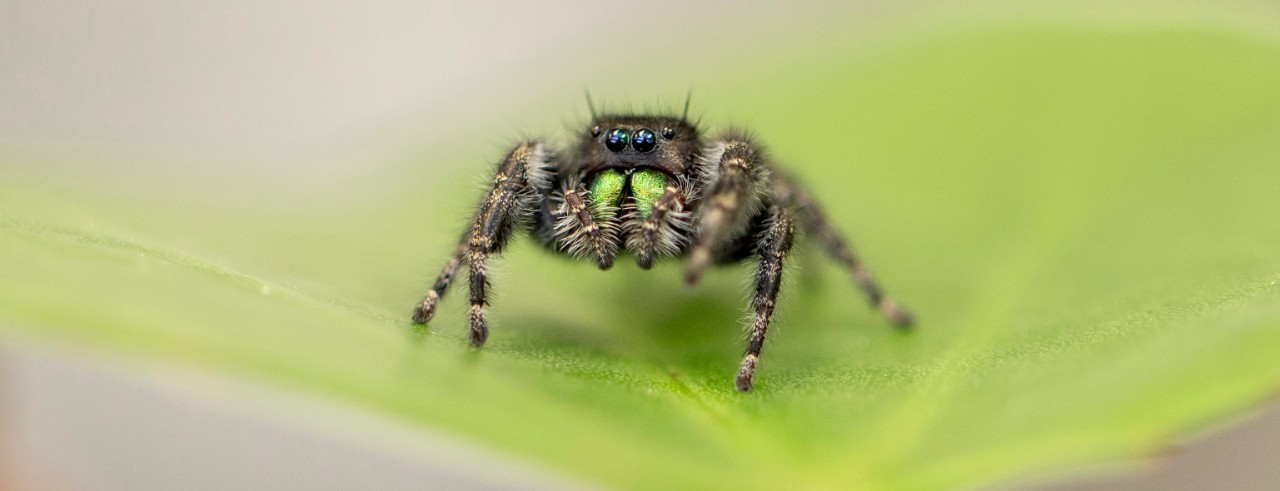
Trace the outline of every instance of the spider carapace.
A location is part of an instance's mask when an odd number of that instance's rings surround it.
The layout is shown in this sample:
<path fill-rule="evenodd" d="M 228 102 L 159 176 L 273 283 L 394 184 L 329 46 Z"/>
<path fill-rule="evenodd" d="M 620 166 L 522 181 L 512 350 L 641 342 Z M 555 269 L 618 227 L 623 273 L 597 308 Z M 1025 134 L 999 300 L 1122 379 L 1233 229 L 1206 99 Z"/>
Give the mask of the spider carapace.
<path fill-rule="evenodd" d="M 526 232 L 548 249 L 593 261 L 601 269 L 609 269 L 622 252 L 630 253 L 641 268 L 647 269 L 662 257 L 684 257 L 684 282 L 695 285 L 708 266 L 752 259 L 758 264 L 751 298 L 752 316 L 745 353 L 734 384 L 739 391 L 750 391 L 756 366 L 779 292 L 784 263 L 797 232 L 816 240 L 849 274 L 871 303 L 896 326 L 909 326 L 913 317 L 883 292 L 845 239 L 834 229 L 810 194 L 789 176 L 779 171 L 763 148 L 743 132 L 726 131 L 709 140 L 685 116 L 619 114 L 595 116 L 582 130 L 573 153 L 562 153 L 541 139 L 517 143 L 500 162 L 469 226 L 431 288 L 414 310 L 412 321 L 426 324 L 460 268 L 468 268 L 470 303 L 470 344 L 478 348 L 486 342 L 487 265 L 517 231 Z"/>

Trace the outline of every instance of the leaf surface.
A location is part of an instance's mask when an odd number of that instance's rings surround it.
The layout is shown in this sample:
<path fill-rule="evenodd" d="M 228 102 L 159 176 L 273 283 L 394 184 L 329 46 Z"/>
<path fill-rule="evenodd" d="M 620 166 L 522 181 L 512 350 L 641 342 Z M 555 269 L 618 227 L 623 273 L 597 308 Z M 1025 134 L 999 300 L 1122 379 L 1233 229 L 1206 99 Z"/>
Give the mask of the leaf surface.
<path fill-rule="evenodd" d="M 1260 402 L 1280 386 L 1280 137 L 1280 46 L 1246 34 L 1188 27 L 1004 26 L 950 32 L 867 56 L 814 55 L 749 79 L 725 75 L 724 86 L 703 100 L 710 108 L 754 101 L 736 109 L 793 173 L 809 184 L 891 293 L 915 310 L 920 322 L 914 333 L 895 332 L 865 306 L 854 286 L 815 248 L 802 245 L 794 257 L 753 393 L 734 393 L 732 381 L 741 349 L 747 266 L 715 270 L 696 290 L 681 286 L 676 262 L 643 272 L 625 260 L 607 274 L 518 242 L 500 260 L 489 345 L 479 353 L 465 347 L 465 297 L 453 290 L 427 332 L 409 326 L 409 311 L 445 258 L 478 193 L 471 184 L 483 166 L 417 166 L 430 158 L 476 163 L 475 139 L 431 144 L 430 149 L 385 155 L 361 174 L 344 174 L 318 185 L 254 184 L 252 169 L 232 169 L 232 179 L 169 172 L 168 156 L 8 147 L 0 204 L 0 334 L 97 347 L 134 357 L 213 370 L 327 395 L 418 424 L 440 428 L 604 485 L 626 488 L 841 488 L 918 489 L 978 485 L 1066 466 L 1148 454 L 1177 436 Z"/>

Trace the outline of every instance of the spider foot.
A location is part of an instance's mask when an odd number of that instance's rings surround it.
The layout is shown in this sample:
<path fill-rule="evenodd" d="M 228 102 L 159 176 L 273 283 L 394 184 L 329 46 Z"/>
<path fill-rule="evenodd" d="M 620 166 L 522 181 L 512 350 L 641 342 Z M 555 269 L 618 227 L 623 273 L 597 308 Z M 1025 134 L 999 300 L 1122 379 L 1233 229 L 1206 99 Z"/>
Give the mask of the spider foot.
<path fill-rule="evenodd" d="M 883 297 L 879 302 L 878 307 L 882 314 L 896 327 L 902 329 L 910 329 L 914 323 L 914 317 L 910 312 L 898 305 L 895 301 L 887 297 Z"/>
<path fill-rule="evenodd" d="M 758 356 L 754 354 L 749 354 L 745 356 L 735 381 L 735 385 L 737 390 L 742 392 L 746 392 L 751 390 L 753 386 L 753 378 Z"/>
<path fill-rule="evenodd" d="M 687 285 L 696 285 L 699 281 L 704 271 L 711 261 L 711 253 L 705 249 L 699 248 L 693 251 L 686 264 L 684 275 L 684 280 Z"/>
<path fill-rule="evenodd" d="M 488 336 L 488 329 L 484 319 L 484 315 L 481 306 L 472 304 L 470 312 L 470 345 L 475 348 L 481 348 L 485 343 Z"/>
<path fill-rule="evenodd" d="M 412 322 L 416 324 L 424 324 L 430 321 L 433 317 L 435 308 L 439 300 L 439 294 L 434 290 L 429 292 L 426 296 L 415 308 L 412 315 Z"/>

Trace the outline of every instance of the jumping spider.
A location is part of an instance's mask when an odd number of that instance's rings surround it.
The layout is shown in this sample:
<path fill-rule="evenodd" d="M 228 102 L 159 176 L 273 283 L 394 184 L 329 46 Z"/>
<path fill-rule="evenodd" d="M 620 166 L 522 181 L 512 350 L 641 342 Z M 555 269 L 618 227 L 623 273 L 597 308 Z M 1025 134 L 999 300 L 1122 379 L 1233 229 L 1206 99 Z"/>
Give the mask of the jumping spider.
<path fill-rule="evenodd" d="M 758 263 L 751 306 L 754 310 L 745 355 L 735 381 L 739 391 L 751 390 L 753 376 L 778 294 L 784 260 L 791 248 L 796 227 L 815 238 L 831 257 L 843 266 L 873 305 L 896 326 L 909 326 L 912 316 L 885 295 L 842 236 L 834 230 L 813 198 L 793 179 L 775 168 L 769 155 L 745 133 L 730 131 L 706 140 L 696 125 L 683 116 L 621 114 L 594 115 L 592 122 L 580 136 L 576 151 L 564 156 L 540 139 L 516 144 L 502 160 L 472 221 L 429 292 L 412 313 L 414 323 L 427 323 L 462 264 L 469 265 L 470 307 L 470 344 L 478 348 L 486 342 L 487 264 L 491 256 L 499 253 L 517 229 L 525 231 L 550 250 L 592 260 L 601 270 L 609 269 L 622 250 L 633 254 L 638 265 L 646 270 L 661 256 L 684 256 L 684 282 L 695 285 L 708 265 L 738 262 L 754 255 Z"/>

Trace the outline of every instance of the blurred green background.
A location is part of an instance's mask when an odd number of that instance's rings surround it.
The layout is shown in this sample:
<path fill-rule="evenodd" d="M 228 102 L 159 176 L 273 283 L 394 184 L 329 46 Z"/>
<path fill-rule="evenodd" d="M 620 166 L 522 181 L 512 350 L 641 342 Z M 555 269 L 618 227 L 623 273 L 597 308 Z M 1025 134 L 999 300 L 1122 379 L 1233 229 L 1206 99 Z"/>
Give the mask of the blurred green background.
<path fill-rule="evenodd" d="M 657 5 L 648 17 L 610 6 L 557 4 L 551 14 L 580 20 L 582 31 L 555 32 L 535 54 L 497 64 L 434 52 L 434 62 L 471 63 L 451 88 L 353 129 L 331 129 L 276 145 L 232 132 L 223 137 L 47 131 L 16 117 L 0 146 L 0 340 L 75 347 L 246 378 L 288 390 L 323 394 L 399 420 L 439 429 L 597 485 L 624 488 L 937 489 L 1022 481 L 1052 471 L 1152 454 L 1184 435 L 1256 406 L 1280 388 L 1280 192 L 1280 10 L 1266 3 L 1152 2 L 1120 9 L 1101 2 L 1034 8 L 1018 3 L 916 3 L 787 6 Z M 795 254 L 753 393 L 735 394 L 731 384 L 742 347 L 748 266 L 713 271 L 696 290 L 681 286 L 676 262 L 643 273 L 627 260 L 610 271 L 548 255 L 521 240 L 498 261 L 490 343 L 479 353 L 465 347 L 465 310 L 455 291 L 426 331 L 410 326 L 407 316 L 450 251 L 492 163 L 512 140 L 540 134 L 561 142 L 586 121 L 584 86 L 608 109 L 676 110 L 692 88 L 694 113 L 706 128 L 749 127 L 815 194 L 891 292 L 918 313 L 919 329 L 907 335 L 887 328 L 834 266 L 807 244 Z M 526 40 L 485 38 L 497 47 Z M 417 73 L 449 69 L 423 62 Z"/>

